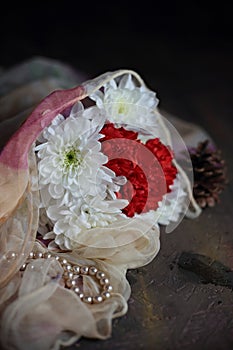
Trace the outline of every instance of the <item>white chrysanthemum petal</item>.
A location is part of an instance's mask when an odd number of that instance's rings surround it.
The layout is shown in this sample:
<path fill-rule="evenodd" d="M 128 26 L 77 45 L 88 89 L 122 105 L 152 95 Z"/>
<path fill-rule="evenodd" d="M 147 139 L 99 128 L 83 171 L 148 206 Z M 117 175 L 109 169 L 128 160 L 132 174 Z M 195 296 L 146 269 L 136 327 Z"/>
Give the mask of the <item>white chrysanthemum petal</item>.
<path fill-rule="evenodd" d="M 52 198 L 57 199 L 58 199 L 64 196 L 64 188 L 61 183 L 57 184 L 49 184 L 49 192 Z"/>
<path fill-rule="evenodd" d="M 53 221 L 56 221 L 59 217 L 58 210 L 57 212 L 57 208 L 54 204 L 53 206 L 50 206 L 47 210 L 48 217 Z"/>
<path fill-rule="evenodd" d="M 138 103 L 143 106 L 147 106 L 147 107 L 152 109 L 156 108 L 157 104 L 158 104 L 158 100 L 155 93 L 148 90 L 147 91 L 141 90 L 141 87 L 140 90 L 141 93 L 138 100 Z"/>
<path fill-rule="evenodd" d="M 54 226 L 54 232 L 56 235 L 63 234 L 63 232 L 67 230 L 69 227 L 65 221 L 61 219 L 60 219 L 57 221 L 56 222 Z"/>
<path fill-rule="evenodd" d="M 55 237 L 55 233 L 52 231 L 50 231 L 46 233 L 43 237 L 45 240 L 50 239 L 54 239 Z"/>
<path fill-rule="evenodd" d="M 127 129 L 137 131 L 143 129 L 147 132 L 151 132 L 151 127 L 157 127 L 157 119 L 154 113 L 158 103 L 158 100 L 155 93 L 144 87 L 137 87 L 134 82 L 131 75 L 129 74 L 122 77 L 118 83 L 118 85 L 114 79 L 104 85 L 104 93 L 97 91 L 89 97 L 94 100 L 99 108 L 105 110 L 108 120 L 120 126 L 123 126 Z M 155 136 L 159 137 L 159 133 Z M 139 137 L 140 139 L 140 132 Z"/>
<path fill-rule="evenodd" d="M 39 136 L 37 140 L 40 143 L 44 143 L 46 141 L 50 134 L 51 130 L 51 128 L 49 127 L 47 128 L 45 128 Z M 60 114 L 58 114 L 53 120 L 51 124 L 52 126 L 56 126 L 58 125 L 65 120 L 64 116 Z"/>
<path fill-rule="evenodd" d="M 110 84 L 108 85 L 114 89 L 117 89 L 117 85 L 115 80 L 113 79 L 111 79 L 108 84 Z"/>
<path fill-rule="evenodd" d="M 70 112 L 69 118 L 70 117 L 71 118 L 77 118 L 81 112 L 82 113 L 84 111 L 84 107 L 82 103 L 78 101 L 72 108 Z"/>
<path fill-rule="evenodd" d="M 119 83 L 119 88 L 122 89 L 127 89 L 132 90 L 136 87 L 135 86 L 132 80 L 132 75 L 130 74 L 128 74 L 123 76 Z"/>
<path fill-rule="evenodd" d="M 103 100 L 104 96 L 103 92 L 98 90 L 99 91 L 97 91 L 93 94 L 92 94 L 89 96 L 92 100 L 96 102 L 96 106 L 101 109 L 102 109 L 103 105 Z"/>
<path fill-rule="evenodd" d="M 162 225 L 167 225 L 171 222 L 177 222 L 180 216 L 184 211 L 184 206 L 186 205 L 185 198 L 187 198 L 187 194 L 184 190 L 180 175 L 178 174 L 172 186 L 171 187 L 171 192 L 167 193 L 163 198 L 163 200 L 159 203 L 159 207 L 156 211 L 155 214 L 157 218 L 158 223 Z"/>

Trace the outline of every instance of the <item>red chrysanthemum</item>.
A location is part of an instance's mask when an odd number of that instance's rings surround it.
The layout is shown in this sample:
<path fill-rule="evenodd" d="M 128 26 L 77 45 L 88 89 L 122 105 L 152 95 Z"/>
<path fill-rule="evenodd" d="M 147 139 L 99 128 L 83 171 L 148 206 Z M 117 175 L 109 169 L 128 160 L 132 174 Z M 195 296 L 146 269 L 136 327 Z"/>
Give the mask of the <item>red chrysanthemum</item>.
<path fill-rule="evenodd" d="M 157 210 L 159 202 L 167 192 L 170 192 L 170 186 L 172 185 L 177 173 L 177 169 L 172 163 L 173 155 L 170 149 L 167 147 L 157 138 L 148 140 L 144 145 L 138 138 L 138 133 L 121 128 L 115 128 L 113 123 L 109 123 L 104 126 L 100 133 L 105 136 L 101 139 L 103 152 L 107 155 L 109 160 L 106 166 L 116 173 L 117 176 L 125 176 L 128 181 L 121 189 L 117 196 L 128 200 L 129 204 L 122 210 L 128 217 L 133 217 L 135 213 L 139 214 L 151 210 Z"/>

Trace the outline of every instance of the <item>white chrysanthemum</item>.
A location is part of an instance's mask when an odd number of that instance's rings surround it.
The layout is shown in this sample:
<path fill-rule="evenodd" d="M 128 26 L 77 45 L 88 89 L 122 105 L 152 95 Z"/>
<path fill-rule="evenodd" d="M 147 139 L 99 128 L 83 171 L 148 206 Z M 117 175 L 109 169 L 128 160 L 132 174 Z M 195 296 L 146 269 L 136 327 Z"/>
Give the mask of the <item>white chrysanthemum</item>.
<path fill-rule="evenodd" d="M 145 131 L 152 132 L 151 128 L 156 128 L 157 121 L 154 111 L 158 103 L 158 100 L 155 93 L 143 86 L 137 87 L 134 82 L 131 75 L 127 74 L 122 77 L 117 85 L 116 80 L 112 80 L 104 86 L 104 92 L 98 91 L 90 95 L 90 98 L 94 100 L 99 108 L 105 110 L 109 121 L 124 127 L 128 129 L 140 131 L 141 129 Z"/>
<path fill-rule="evenodd" d="M 53 226 L 53 232 L 48 232 L 41 230 L 41 234 L 47 239 L 55 238 L 55 242 L 61 247 L 71 249 L 78 241 L 77 237 L 80 232 L 95 227 L 100 227 L 105 226 L 114 221 L 116 214 L 121 213 L 121 209 L 127 205 L 129 201 L 117 199 L 115 194 L 126 181 L 125 177 L 117 177 L 113 171 L 103 165 L 109 160 L 101 151 L 101 144 L 99 140 L 102 136 L 99 132 L 103 126 L 106 119 L 102 111 L 95 107 L 91 107 L 85 110 L 79 101 L 72 109 L 68 118 L 66 119 L 61 115 L 57 116 L 48 128 L 45 129 L 38 140 L 39 144 L 36 148 L 38 159 L 39 183 L 42 202 L 41 207 L 46 209 L 41 211 L 43 215 L 41 221 L 45 222 L 45 212 Z"/>
<path fill-rule="evenodd" d="M 87 118 L 86 113 L 80 102 L 76 111 L 76 118 L 72 110 L 70 117 L 62 121 L 60 117 L 61 123 L 55 123 L 45 130 L 43 137 L 48 140 L 35 148 L 38 150 L 38 157 L 40 160 L 38 164 L 40 187 L 47 186 L 48 191 L 51 197 L 55 199 L 63 198 L 66 191 L 72 192 L 72 196 L 77 197 L 81 195 L 84 196 L 87 194 L 96 195 L 99 190 L 101 171 L 98 170 L 107 162 L 107 157 L 101 151 L 101 145 L 98 140 L 101 136 L 98 132 L 104 124 L 105 119 L 97 108 L 93 107 L 88 112 L 88 116 L 92 115 L 93 119 Z"/>
<path fill-rule="evenodd" d="M 112 200 L 106 201 L 96 197 L 95 198 L 90 196 L 83 200 L 82 198 L 78 199 L 74 205 L 68 208 L 64 206 L 60 207 L 56 205 L 48 207 L 48 215 L 54 223 L 53 234 L 49 233 L 45 238 L 54 238 L 57 245 L 64 249 L 73 249 L 78 245 L 79 241 L 78 236 L 84 232 L 87 232 L 93 228 L 100 227 L 105 227 L 117 220 L 117 215 L 121 215 L 122 204 L 126 205 L 127 202 Z"/>

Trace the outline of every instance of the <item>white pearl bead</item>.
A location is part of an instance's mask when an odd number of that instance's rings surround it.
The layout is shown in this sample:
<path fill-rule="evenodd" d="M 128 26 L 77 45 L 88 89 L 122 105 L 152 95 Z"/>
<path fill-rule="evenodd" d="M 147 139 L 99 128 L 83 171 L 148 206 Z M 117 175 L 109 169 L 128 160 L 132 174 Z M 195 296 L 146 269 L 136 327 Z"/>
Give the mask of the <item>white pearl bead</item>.
<path fill-rule="evenodd" d="M 98 296 L 94 296 L 93 299 L 93 303 L 101 303 L 103 301 L 103 297 L 100 295 L 96 295 Z"/>
<path fill-rule="evenodd" d="M 64 264 L 63 269 L 67 271 L 71 271 L 72 270 L 72 266 L 69 264 L 66 265 L 65 266 Z"/>
<path fill-rule="evenodd" d="M 31 260 L 34 256 L 34 252 L 30 252 L 29 254 L 29 258 L 31 258 Z"/>
<path fill-rule="evenodd" d="M 112 292 L 113 288 L 110 284 L 105 285 L 103 287 L 104 291 L 111 292 Z"/>
<path fill-rule="evenodd" d="M 88 266 L 81 266 L 80 269 L 80 273 L 84 275 L 88 274 L 89 268 Z"/>
<path fill-rule="evenodd" d="M 107 278 L 101 278 L 100 281 L 100 285 L 110 284 L 109 283 L 109 279 Z"/>
<path fill-rule="evenodd" d="M 63 277 L 66 279 L 72 279 L 74 275 L 73 272 L 69 271 L 65 271 L 63 274 Z"/>
<path fill-rule="evenodd" d="M 80 288 L 76 286 L 72 286 L 71 290 L 72 288 L 72 292 L 73 290 L 77 295 L 80 291 Z"/>
<path fill-rule="evenodd" d="M 35 252 L 33 257 L 35 258 L 33 259 L 38 259 L 43 257 L 43 253 L 41 252 Z"/>
<path fill-rule="evenodd" d="M 102 297 L 105 299 L 106 299 L 110 298 L 111 294 L 109 292 L 105 291 L 101 293 Z"/>
<path fill-rule="evenodd" d="M 80 272 L 80 267 L 76 265 L 74 265 L 73 268 L 74 273 L 79 274 Z"/>
<path fill-rule="evenodd" d="M 90 267 L 89 268 L 89 274 L 94 276 L 97 272 L 98 271 L 96 267 L 92 266 Z"/>
<path fill-rule="evenodd" d="M 83 293 L 79 293 L 78 296 L 81 298 L 79 299 L 83 299 L 84 295 Z"/>
<path fill-rule="evenodd" d="M 44 258 L 46 259 L 50 259 L 52 256 L 52 254 L 48 252 L 44 253 Z"/>
<path fill-rule="evenodd" d="M 90 296 L 83 296 L 83 301 L 86 303 L 91 304 L 93 300 L 94 299 Z"/>
<path fill-rule="evenodd" d="M 62 265 L 64 265 L 68 263 L 66 259 L 62 258 L 64 259 L 60 259 L 62 260 L 60 261 Z"/>
<path fill-rule="evenodd" d="M 26 267 L 27 267 L 27 263 L 25 263 L 21 266 L 20 271 L 25 271 Z"/>
<path fill-rule="evenodd" d="M 66 282 L 66 286 L 69 288 L 70 288 L 76 285 L 76 281 L 72 279 L 68 279 Z"/>
<path fill-rule="evenodd" d="M 101 271 L 97 271 L 96 276 L 97 279 L 101 279 L 105 277 L 105 274 Z"/>

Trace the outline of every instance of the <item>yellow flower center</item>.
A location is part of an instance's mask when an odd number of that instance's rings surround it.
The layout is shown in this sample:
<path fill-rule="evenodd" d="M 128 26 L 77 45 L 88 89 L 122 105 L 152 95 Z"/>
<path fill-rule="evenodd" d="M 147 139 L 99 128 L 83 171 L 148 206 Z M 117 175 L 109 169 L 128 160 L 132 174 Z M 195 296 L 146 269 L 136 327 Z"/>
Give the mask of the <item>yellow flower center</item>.
<path fill-rule="evenodd" d="M 127 114 L 129 109 L 128 103 L 125 102 L 127 101 L 121 100 L 117 102 L 117 110 L 118 114 Z"/>
<path fill-rule="evenodd" d="M 63 158 L 63 163 L 66 168 L 75 167 L 76 167 L 81 164 L 82 160 L 81 156 L 81 152 L 77 149 L 73 148 L 70 148 L 70 149 L 65 152 L 64 151 Z"/>

